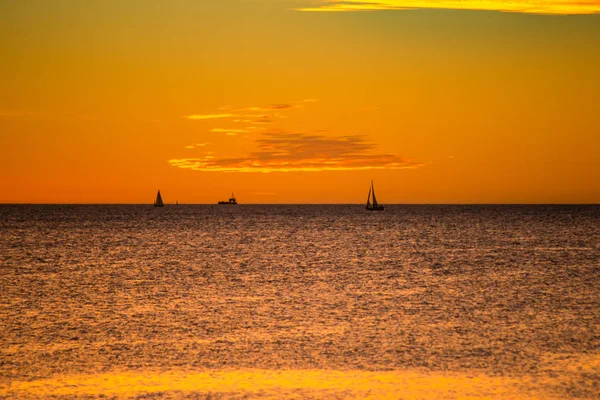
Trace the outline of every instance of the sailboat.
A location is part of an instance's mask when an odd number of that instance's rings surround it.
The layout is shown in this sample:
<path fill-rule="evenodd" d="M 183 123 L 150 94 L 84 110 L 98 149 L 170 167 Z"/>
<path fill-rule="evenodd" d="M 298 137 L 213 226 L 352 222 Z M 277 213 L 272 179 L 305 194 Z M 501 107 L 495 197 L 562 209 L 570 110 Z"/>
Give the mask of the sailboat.
<path fill-rule="evenodd" d="M 372 180 L 371 185 L 371 186 L 369 190 L 368 201 L 367 199 L 366 209 L 370 211 L 382 211 L 384 210 L 384 206 L 378 204 L 376 199 L 373 182 Z M 371 204 L 371 195 L 372 193 L 373 204 Z"/>
<path fill-rule="evenodd" d="M 164 205 L 161 195 L 160 190 L 158 190 L 157 196 L 155 201 L 154 204 L 155 207 L 163 207 Z"/>

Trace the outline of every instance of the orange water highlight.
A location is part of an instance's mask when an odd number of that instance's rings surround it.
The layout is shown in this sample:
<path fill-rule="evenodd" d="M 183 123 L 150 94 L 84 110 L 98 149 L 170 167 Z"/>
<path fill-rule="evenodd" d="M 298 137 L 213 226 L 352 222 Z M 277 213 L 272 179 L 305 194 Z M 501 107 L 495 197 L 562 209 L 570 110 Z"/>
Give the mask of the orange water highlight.
<path fill-rule="evenodd" d="M 544 393 L 533 384 L 531 379 L 518 379 L 502 377 L 492 377 L 480 374 L 433 374 L 416 371 L 386 371 L 382 372 L 315 370 L 253 370 L 192 372 L 179 370 L 164 372 L 117 372 L 94 375 L 68 375 L 33 381 L 16 381 L 0 387 L 0 395 L 18 397 L 103 395 L 123 397 L 145 394 L 186 393 L 213 393 L 258 396 L 262 398 L 301 398 L 313 396 L 320 398 L 334 397 L 375 399 L 388 398 L 419 399 L 464 398 L 495 398 L 546 399 L 553 398 L 551 394 Z"/>

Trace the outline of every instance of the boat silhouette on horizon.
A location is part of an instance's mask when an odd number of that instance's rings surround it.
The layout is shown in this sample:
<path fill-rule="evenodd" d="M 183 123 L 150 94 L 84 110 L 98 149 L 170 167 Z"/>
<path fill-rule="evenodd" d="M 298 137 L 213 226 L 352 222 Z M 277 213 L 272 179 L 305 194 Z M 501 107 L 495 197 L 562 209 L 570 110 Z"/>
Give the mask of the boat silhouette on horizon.
<path fill-rule="evenodd" d="M 236 205 L 238 204 L 235 196 L 233 192 L 232 194 L 228 201 L 220 201 L 216 204 L 221 205 Z"/>
<path fill-rule="evenodd" d="M 373 181 L 371 181 L 371 186 L 369 190 L 368 198 L 366 206 L 366 210 L 371 211 L 383 211 L 385 206 L 378 204 L 375 194 Z M 371 205 L 371 194 L 372 196 L 373 203 Z"/>
<path fill-rule="evenodd" d="M 154 205 L 156 207 L 164 207 L 164 205 L 160 191 L 159 189 L 157 195 Z"/>

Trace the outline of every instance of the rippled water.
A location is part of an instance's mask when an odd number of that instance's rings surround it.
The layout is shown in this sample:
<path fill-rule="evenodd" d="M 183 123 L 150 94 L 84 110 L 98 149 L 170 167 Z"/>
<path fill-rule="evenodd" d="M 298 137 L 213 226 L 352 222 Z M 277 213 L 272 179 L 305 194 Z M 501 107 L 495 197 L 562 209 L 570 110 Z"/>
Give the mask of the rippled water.
<path fill-rule="evenodd" d="M 0 206 L 0 397 L 107 397 L 292 398 L 517 398 L 596 398 L 600 397 L 600 206 L 390 206 L 382 213 L 368 213 L 360 206 L 168 206 L 162 209 L 149 206 L 4 206 Z"/>

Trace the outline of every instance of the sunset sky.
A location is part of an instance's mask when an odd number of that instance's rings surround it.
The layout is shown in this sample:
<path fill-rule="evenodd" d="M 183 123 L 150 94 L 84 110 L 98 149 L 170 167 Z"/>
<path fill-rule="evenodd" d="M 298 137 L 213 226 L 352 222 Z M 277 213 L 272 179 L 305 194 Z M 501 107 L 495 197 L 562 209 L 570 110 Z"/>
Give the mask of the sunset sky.
<path fill-rule="evenodd" d="M 290 0 L 116 0 L 24 1 L 0 0 L 0 152 L 4 166 L 0 170 L 0 203 L 152 203 L 159 188 L 166 203 L 215 203 L 235 192 L 240 203 L 365 203 L 371 178 L 375 181 L 378 199 L 383 203 L 600 203 L 600 1 L 537 0 L 431 0 L 332 1 Z"/>

